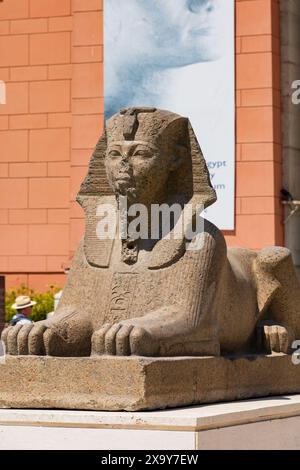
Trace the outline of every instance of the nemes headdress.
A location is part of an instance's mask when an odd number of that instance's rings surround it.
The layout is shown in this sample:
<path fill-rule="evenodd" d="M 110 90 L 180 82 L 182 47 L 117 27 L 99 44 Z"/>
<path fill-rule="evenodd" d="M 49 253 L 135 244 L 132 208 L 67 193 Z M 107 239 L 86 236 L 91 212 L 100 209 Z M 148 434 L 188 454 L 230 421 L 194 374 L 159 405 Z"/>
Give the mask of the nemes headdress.
<path fill-rule="evenodd" d="M 107 148 L 112 142 L 133 141 L 143 141 L 159 147 L 162 153 L 169 151 L 180 152 L 184 159 L 178 170 L 170 173 L 168 184 L 168 193 L 173 202 L 178 198 L 188 199 L 194 205 L 201 205 L 206 208 L 216 201 L 216 194 L 211 184 L 208 170 L 200 147 L 191 125 L 188 119 L 177 114 L 167 111 L 154 108 L 134 108 L 123 109 L 106 121 L 106 129 L 98 142 L 91 158 L 87 175 L 80 187 L 77 199 L 86 211 L 87 222 L 85 237 L 85 251 L 88 261 L 93 265 L 103 267 L 108 266 L 110 255 L 104 253 L 99 244 L 106 244 L 105 251 L 109 252 L 108 247 L 108 241 L 97 240 L 94 226 L 92 229 L 93 219 L 90 211 L 95 209 L 95 204 L 101 204 L 101 199 L 113 198 L 114 194 L 108 183 L 104 162 Z M 152 268 L 166 266 L 170 264 L 172 257 L 170 252 L 171 246 L 167 250 L 164 242 L 171 241 L 162 239 L 156 244 Z M 97 250 L 95 244 L 99 245 Z M 177 247 L 175 251 L 180 252 Z"/>

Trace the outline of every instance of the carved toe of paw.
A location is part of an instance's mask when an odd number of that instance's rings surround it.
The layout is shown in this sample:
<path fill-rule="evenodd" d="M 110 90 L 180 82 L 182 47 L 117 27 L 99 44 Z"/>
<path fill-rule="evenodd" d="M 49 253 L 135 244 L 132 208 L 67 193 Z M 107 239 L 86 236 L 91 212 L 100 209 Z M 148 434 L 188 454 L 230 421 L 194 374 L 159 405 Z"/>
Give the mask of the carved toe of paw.
<path fill-rule="evenodd" d="M 270 354 L 274 352 L 277 353 L 283 353 L 288 354 L 291 350 L 291 345 L 295 338 L 294 334 L 292 329 L 287 326 L 283 325 L 264 323 L 259 326 L 260 334 L 261 338 L 260 339 L 262 343 L 263 347 L 266 352 Z"/>
<path fill-rule="evenodd" d="M 117 324 L 106 324 L 96 331 L 94 333 L 92 337 L 92 355 L 108 355 L 127 356 L 131 355 L 150 356 L 155 354 L 155 346 L 150 334 L 142 327 L 126 323 L 119 323 Z"/>
<path fill-rule="evenodd" d="M 5 345 L 6 353 L 12 355 L 44 355 L 45 351 L 43 337 L 46 330 L 46 326 L 41 322 L 29 324 L 10 326 L 5 329 L 2 333 L 1 338 Z"/>

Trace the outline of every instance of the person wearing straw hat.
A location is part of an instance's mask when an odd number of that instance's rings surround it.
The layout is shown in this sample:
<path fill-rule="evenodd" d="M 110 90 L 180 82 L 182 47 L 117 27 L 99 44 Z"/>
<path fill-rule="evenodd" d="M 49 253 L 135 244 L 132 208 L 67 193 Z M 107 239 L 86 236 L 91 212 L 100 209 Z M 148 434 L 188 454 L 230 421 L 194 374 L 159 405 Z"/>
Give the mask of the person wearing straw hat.
<path fill-rule="evenodd" d="M 31 322 L 33 321 L 28 318 L 32 311 L 32 307 L 37 303 L 29 298 L 31 297 L 24 295 L 23 295 L 16 297 L 15 302 L 12 306 L 13 309 L 17 311 L 18 312 L 14 315 L 9 324 L 13 326 L 17 324 L 23 325 L 21 324 L 33 323 Z"/>

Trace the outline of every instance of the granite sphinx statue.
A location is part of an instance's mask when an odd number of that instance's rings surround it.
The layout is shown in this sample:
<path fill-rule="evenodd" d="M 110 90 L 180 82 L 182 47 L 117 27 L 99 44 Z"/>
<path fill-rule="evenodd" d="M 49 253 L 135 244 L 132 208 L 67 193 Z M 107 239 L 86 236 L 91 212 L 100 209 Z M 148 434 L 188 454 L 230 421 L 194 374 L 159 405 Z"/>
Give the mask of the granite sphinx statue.
<path fill-rule="evenodd" d="M 121 220 L 130 222 L 129 208 L 136 203 L 142 204 L 147 208 L 154 204 L 180 204 L 183 212 L 170 226 L 171 233 L 188 205 L 192 207 L 190 224 L 200 217 L 195 207 L 207 207 L 215 202 L 216 197 L 202 153 L 189 120 L 174 113 L 153 108 L 130 108 L 122 110 L 107 121 L 106 129 L 99 141 L 92 156 L 87 175 L 80 188 L 78 200 L 85 212 L 86 222 L 85 235 L 77 250 L 59 306 L 51 319 L 31 324 L 6 328 L 1 334 L 10 355 L 87 356 L 93 355 L 142 356 L 212 356 L 267 352 L 289 352 L 292 340 L 300 337 L 300 292 L 289 250 L 278 247 L 266 248 L 259 251 L 237 248 L 228 249 L 221 231 L 211 223 L 202 219 L 203 229 L 190 240 L 184 234 L 178 238 L 169 236 L 160 228 L 158 238 L 135 239 L 127 235 L 102 238 L 97 235 L 98 205 L 111 205 L 118 214 L 121 199 L 126 197 L 128 206 Z M 198 249 L 188 249 L 196 239 L 201 242 Z M 115 233 L 120 232 L 120 223 Z"/>

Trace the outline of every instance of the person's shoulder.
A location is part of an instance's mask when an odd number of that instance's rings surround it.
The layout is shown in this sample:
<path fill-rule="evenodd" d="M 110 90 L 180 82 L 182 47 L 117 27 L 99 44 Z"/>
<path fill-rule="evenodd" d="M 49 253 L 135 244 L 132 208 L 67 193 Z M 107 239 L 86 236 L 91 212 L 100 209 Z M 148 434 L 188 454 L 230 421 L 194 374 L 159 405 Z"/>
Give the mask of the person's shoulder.
<path fill-rule="evenodd" d="M 21 319 L 16 323 L 23 325 L 21 324 L 26 324 L 33 323 L 32 320 L 29 319 L 25 317 Z"/>
<path fill-rule="evenodd" d="M 12 318 L 10 322 L 10 325 L 14 326 L 14 325 L 18 324 L 22 324 L 31 323 L 33 322 L 24 315 L 19 313 L 16 313 Z"/>

